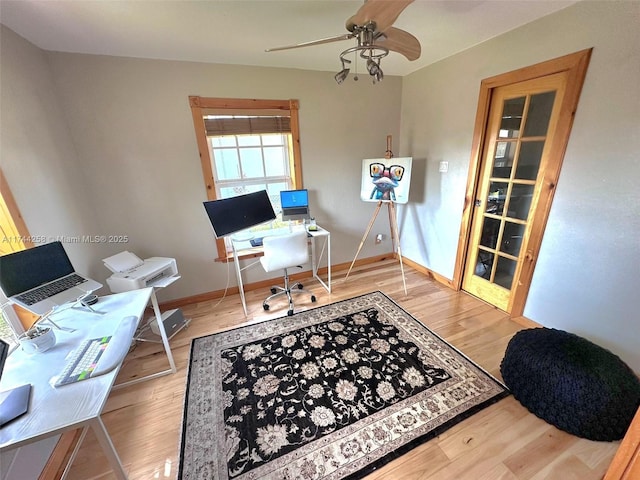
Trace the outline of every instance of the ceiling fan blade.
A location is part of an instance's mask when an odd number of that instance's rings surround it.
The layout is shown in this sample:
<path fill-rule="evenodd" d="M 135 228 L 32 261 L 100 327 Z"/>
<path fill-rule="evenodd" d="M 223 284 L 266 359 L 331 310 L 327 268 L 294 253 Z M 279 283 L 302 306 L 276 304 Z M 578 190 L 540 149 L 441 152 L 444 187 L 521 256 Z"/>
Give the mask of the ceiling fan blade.
<path fill-rule="evenodd" d="M 346 27 L 348 31 L 353 31 L 355 25 L 362 26 L 371 21 L 375 22 L 377 31 L 383 32 L 393 25 L 393 24 L 405 8 L 415 0 L 367 0 L 361 8 L 350 18 L 346 21 Z"/>
<path fill-rule="evenodd" d="M 421 45 L 417 38 L 408 32 L 394 27 L 390 27 L 376 38 L 374 42 L 377 45 L 383 46 L 392 51 L 400 53 L 405 56 L 408 60 L 413 61 L 419 58 L 421 54 Z"/>
<path fill-rule="evenodd" d="M 293 45 L 278 47 L 271 48 L 265 49 L 265 52 L 269 52 L 276 51 L 285 50 L 304 47 L 329 43 L 337 41 L 347 40 L 355 37 L 356 35 L 352 33 L 349 33 L 317 40 L 313 41 L 305 42 Z"/>

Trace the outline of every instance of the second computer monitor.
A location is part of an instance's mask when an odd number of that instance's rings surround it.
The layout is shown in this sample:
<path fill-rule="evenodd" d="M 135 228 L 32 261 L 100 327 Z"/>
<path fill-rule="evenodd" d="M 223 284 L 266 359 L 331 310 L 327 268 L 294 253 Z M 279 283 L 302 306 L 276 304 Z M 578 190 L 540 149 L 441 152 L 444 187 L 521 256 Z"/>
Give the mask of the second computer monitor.
<path fill-rule="evenodd" d="M 282 209 L 282 220 L 294 220 L 309 219 L 310 217 L 308 197 L 308 191 L 305 189 L 301 189 L 297 190 L 285 190 L 280 192 L 281 205 Z"/>

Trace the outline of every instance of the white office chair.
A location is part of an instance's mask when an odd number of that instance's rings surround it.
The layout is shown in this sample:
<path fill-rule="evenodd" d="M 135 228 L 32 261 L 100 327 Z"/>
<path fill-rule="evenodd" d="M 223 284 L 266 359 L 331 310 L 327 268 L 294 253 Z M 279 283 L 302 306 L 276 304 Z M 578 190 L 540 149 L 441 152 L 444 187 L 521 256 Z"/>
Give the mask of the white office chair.
<path fill-rule="evenodd" d="M 263 303 L 264 310 L 269 310 L 269 303 L 272 299 L 281 295 L 287 295 L 289 303 L 288 316 L 293 315 L 294 304 L 293 303 L 292 294 L 299 294 L 303 293 L 311 295 L 311 301 L 316 303 L 316 298 L 311 292 L 304 290 L 301 283 L 297 283 L 289 285 L 288 269 L 294 267 L 300 267 L 309 261 L 309 255 L 307 241 L 307 235 L 305 231 L 283 235 L 273 236 L 265 236 L 263 240 L 264 256 L 259 259 L 265 271 L 269 272 L 277 270 L 284 270 L 284 287 L 276 286 L 271 287 L 271 291 L 272 295 L 265 299 Z"/>

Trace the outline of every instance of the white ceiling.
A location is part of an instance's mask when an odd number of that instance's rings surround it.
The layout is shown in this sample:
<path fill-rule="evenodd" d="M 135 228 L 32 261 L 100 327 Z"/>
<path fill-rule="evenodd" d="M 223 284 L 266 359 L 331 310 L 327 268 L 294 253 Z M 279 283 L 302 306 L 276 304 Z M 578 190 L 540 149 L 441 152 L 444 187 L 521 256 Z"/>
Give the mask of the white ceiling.
<path fill-rule="evenodd" d="M 339 53 L 343 50 L 354 45 L 356 40 L 350 40 L 292 50 L 266 53 L 264 48 L 288 45 L 347 33 L 344 22 L 362 6 L 362 1 L 336 0 L 118 0 L 0 0 L 0 22 L 42 49 L 56 51 L 158 59 L 295 68 L 328 71 L 340 71 Z M 422 45 L 422 56 L 412 63 L 401 55 L 393 52 L 381 62 L 386 75 L 405 75 L 505 32 L 566 7 L 577 2 L 556 0 L 417 0 L 405 9 L 394 25 L 415 35 Z"/>

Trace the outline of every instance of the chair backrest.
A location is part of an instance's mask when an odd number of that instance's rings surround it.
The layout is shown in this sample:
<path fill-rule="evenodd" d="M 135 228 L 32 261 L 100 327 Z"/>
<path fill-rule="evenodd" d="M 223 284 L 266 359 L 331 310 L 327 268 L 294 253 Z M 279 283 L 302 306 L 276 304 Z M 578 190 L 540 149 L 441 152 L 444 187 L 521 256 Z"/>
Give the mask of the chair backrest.
<path fill-rule="evenodd" d="M 273 236 L 264 236 L 263 241 L 264 255 L 260 260 L 266 272 L 302 265 L 308 263 L 309 259 L 307 236 L 306 231 L 300 231 L 289 234 Z"/>

